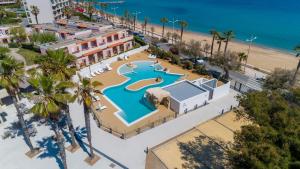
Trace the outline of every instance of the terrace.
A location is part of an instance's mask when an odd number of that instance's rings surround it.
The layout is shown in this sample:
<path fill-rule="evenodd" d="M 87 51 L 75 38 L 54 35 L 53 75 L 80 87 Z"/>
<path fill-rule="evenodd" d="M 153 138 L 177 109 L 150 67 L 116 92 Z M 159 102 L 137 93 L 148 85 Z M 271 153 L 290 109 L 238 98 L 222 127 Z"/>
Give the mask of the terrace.
<path fill-rule="evenodd" d="M 160 124 L 176 117 L 176 113 L 173 111 L 162 105 L 159 105 L 156 112 L 150 115 L 138 120 L 132 124 L 128 125 L 121 119 L 115 114 L 119 111 L 119 107 L 114 103 L 104 94 L 96 94 L 101 100 L 94 103 L 94 113 L 98 120 L 98 125 L 107 131 L 116 135 L 120 137 L 127 138 L 137 134 L 147 129 L 151 128 Z M 112 68 L 112 71 L 105 72 L 92 78 L 93 81 L 100 81 L 103 85 L 96 88 L 99 91 L 105 92 L 105 90 L 107 87 L 119 85 L 128 80 L 125 76 L 119 74 L 118 69 L 123 65 L 137 61 L 152 61 L 148 57 L 148 53 L 144 52 L 130 56 L 128 60 L 124 60 L 118 61 L 111 63 L 110 67 Z M 178 80 L 183 80 L 183 79 L 192 81 L 200 78 L 205 76 L 198 75 L 188 70 L 185 70 L 178 66 L 170 64 L 169 62 L 164 60 L 158 59 L 159 63 L 164 67 L 168 68 L 169 73 L 182 74 L 181 78 Z M 107 108 L 99 111 L 99 103 Z M 138 85 L 138 89 L 145 87 Z M 202 93 L 205 90 L 201 89 Z M 196 89 L 200 88 L 194 86 Z"/>

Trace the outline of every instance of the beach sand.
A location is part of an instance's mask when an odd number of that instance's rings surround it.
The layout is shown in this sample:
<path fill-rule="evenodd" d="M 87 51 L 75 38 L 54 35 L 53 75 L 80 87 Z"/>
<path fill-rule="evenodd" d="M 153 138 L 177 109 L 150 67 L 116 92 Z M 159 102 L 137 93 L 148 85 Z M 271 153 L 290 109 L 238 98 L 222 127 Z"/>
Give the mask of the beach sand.
<path fill-rule="evenodd" d="M 287 52 L 282 51 L 270 48 L 265 48 L 260 46 L 252 45 L 247 64 L 251 66 L 265 70 L 269 72 L 273 71 L 275 68 L 279 68 L 288 69 L 292 70 L 296 68 L 298 61 L 298 59 L 293 55 Z M 184 32 L 184 33 L 183 37 L 184 41 L 188 42 L 191 40 L 203 41 L 206 40 L 206 44 L 207 43 L 211 45 L 212 37 L 208 35 L 198 33 L 190 32 Z M 228 48 L 229 50 L 237 52 L 243 52 L 247 53 L 249 45 L 248 44 L 235 41 L 233 41 L 229 43 Z M 155 33 L 157 34 L 161 34 L 162 32 L 162 27 L 158 25 L 150 24 L 147 27 L 147 31 L 151 31 L 151 27 L 155 27 Z M 172 32 L 172 28 L 166 27 L 165 32 Z M 180 30 L 176 29 L 178 30 L 174 30 L 179 34 L 180 34 Z M 139 29 L 141 26 L 141 24 L 138 24 Z M 215 44 L 215 49 L 217 48 L 217 44 Z M 224 43 L 222 46 L 225 47 Z"/>

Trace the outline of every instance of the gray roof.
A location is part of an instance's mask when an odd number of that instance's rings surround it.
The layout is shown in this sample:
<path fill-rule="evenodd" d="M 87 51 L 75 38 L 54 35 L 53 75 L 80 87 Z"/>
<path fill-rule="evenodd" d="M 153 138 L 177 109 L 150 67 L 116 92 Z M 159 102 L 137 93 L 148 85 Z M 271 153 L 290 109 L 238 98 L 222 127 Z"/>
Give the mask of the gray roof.
<path fill-rule="evenodd" d="M 212 80 L 207 81 L 202 84 L 205 85 L 206 85 L 212 88 L 216 88 L 217 86 L 217 80 L 216 79 L 212 79 Z"/>
<path fill-rule="evenodd" d="M 195 96 L 203 93 L 207 91 L 206 90 L 191 83 L 187 81 L 183 81 L 176 84 L 168 86 L 164 88 L 163 89 L 169 92 L 170 92 L 171 96 L 177 100 L 180 101 L 182 101 Z"/>

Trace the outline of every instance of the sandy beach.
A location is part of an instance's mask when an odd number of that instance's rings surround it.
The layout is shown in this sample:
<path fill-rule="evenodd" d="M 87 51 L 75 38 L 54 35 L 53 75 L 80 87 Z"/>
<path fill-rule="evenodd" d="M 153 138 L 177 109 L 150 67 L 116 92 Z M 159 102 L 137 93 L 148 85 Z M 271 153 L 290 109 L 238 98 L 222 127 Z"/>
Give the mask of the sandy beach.
<path fill-rule="evenodd" d="M 289 52 L 280 51 L 276 49 L 262 47 L 254 45 L 252 45 L 247 64 L 267 71 L 272 71 L 276 68 L 291 69 L 295 69 L 297 65 L 298 61 L 298 60 L 294 55 L 287 53 Z M 206 44 L 207 43 L 211 45 L 211 40 L 212 40 L 211 36 L 203 34 L 191 32 L 185 32 L 183 36 L 184 41 L 188 42 L 193 39 L 193 40 L 202 41 L 206 40 Z M 239 52 L 243 52 L 247 53 L 249 45 L 244 43 L 233 41 L 229 43 L 228 48 L 229 50 Z M 151 27 L 155 27 L 155 33 L 160 34 L 162 33 L 162 27 L 158 25 L 150 24 L 147 27 L 147 31 L 151 31 Z M 172 32 L 172 28 L 167 27 L 164 33 L 168 32 Z M 180 30 L 176 29 L 175 31 L 179 34 L 180 34 Z M 139 29 L 141 26 L 139 23 L 138 25 Z M 217 48 L 217 44 L 215 44 L 215 49 Z M 224 47 L 224 43 L 222 46 Z"/>

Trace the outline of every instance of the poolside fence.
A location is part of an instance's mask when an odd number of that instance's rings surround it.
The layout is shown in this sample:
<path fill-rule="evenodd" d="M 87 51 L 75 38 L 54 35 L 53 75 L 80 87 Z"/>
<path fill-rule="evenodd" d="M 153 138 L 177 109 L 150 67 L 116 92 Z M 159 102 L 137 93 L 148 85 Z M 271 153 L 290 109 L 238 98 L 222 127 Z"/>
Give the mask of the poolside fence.
<path fill-rule="evenodd" d="M 132 129 L 128 131 L 125 131 L 121 129 L 113 127 L 100 119 L 96 118 L 96 117 L 93 112 L 93 117 L 97 124 L 97 126 L 105 131 L 110 133 L 122 139 L 127 139 L 131 137 L 142 133 L 148 130 L 161 125 L 172 120 L 185 115 L 198 109 L 202 107 L 197 107 L 195 110 L 191 111 L 181 114 L 177 114 L 173 112 L 174 113 L 167 112 L 164 114 L 170 114 L 168 115 L 163 117 L 159 117 L 159 118 L 153 121 L 150 121 L 144 125 L 139 126 Z M 221 107 L 216 113 L 217 116 L 219 116 L 231 111 L 233 111 L 234 107 L 239 106 L 237 105 L 229 105 L 231 106 Z"/>

